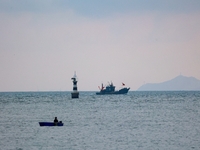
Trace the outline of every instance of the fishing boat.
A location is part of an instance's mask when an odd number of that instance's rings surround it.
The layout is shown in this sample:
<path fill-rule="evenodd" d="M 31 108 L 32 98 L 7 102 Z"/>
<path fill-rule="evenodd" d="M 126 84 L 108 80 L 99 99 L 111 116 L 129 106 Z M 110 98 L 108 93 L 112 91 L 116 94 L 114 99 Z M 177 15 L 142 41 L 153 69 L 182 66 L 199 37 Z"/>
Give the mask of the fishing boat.
<path fill-rule="evenodd" d="M 124 87 L 125 85 L 126 84 L 122 83 L 123 88 L 119 89 L 121 90 L 115 91 L 115 87 L 112 82 L 110 83 L 105 87 L 104 87 L 102 83 L 101 89 L 99 86 L 100 92 L 97 92 L 96 95 L 100 95 L 113 94 L 127 94 L 130 88 Z"/>
<path fill-rule="evenodd" d="M 56 123 L 52 122 L 39 122 L 39 125 L 42 126 L 63 126 L 65 124 L 61 122 L 63 121 L 60 121 Z"/>

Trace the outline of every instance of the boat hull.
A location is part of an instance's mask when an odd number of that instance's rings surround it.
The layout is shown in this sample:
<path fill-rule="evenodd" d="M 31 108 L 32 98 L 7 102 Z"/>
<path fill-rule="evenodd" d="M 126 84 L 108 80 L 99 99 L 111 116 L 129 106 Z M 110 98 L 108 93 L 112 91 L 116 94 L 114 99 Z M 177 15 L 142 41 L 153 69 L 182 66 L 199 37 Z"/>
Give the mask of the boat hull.
<path fill-rule="evenodd" d="M 127 94 L 130 88 L 124 88 L 118 91 L 108 92 L 110 91 L 101 91 L 96 93 L 96 95 L 105 95 L 118 94 Z"/>
<path fill-rule="evenodd" d="M 61 122 L 56 123 L 52 122 L 39 122 L 39 125 L 42 126 L 63 126 L 65 124 Z"/>

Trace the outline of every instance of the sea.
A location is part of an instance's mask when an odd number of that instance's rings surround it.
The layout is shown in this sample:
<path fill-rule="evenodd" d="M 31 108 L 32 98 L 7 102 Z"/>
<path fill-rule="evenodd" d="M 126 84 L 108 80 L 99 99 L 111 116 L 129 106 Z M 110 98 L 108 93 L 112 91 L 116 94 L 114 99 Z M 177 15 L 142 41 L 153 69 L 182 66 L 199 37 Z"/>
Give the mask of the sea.
<path fill-rule="evenodd" d="M 200 150 L 200 91 L 155 91 L 147 92 L 131 91 L 125 95 L 96 95 L 95 92 L 80 92 L 79 99 L 71 99 L 71 92 L 0 92 L 0 149 L 3 150 Z M 38 122 L 52 122 L 56 116 L 65 126 L 40 127 Z"/>

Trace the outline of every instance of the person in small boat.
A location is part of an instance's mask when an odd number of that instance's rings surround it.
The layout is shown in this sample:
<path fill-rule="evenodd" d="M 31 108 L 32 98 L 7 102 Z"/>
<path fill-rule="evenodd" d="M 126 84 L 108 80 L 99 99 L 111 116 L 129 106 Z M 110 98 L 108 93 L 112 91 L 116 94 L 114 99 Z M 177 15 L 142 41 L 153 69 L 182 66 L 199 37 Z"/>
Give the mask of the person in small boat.
<path fill-rule="evenodd" d="M 54 123 L 55 124 L 59 123 L 58 122 L 57 116 L 56 118 L 55 116 Z"/>

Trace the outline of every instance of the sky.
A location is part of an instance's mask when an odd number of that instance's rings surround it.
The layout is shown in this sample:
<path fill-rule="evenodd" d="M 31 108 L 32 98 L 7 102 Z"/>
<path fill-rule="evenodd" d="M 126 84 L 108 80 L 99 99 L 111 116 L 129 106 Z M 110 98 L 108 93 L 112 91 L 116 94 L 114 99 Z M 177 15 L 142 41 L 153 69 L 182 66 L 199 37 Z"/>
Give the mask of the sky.
<path fill-rule="evenodd" d="M 156 0 L 55 0 L 0 0 L 0 91 L 71 91 L 73 87 L 71 77 L 73 77 L 75 71 L 78 78 L 78 91 L 99 91 L 98 87 L 102 83 L 106 84 L 111 81 L 116 85 L 116 89 L 120 89 L 123 81 L 133 92 L 146 83 L 157 83 L 169 80 L 179 75 L 190 76 L 200 79 L 200 0 L 170 0 L 166 1 Z"/>

